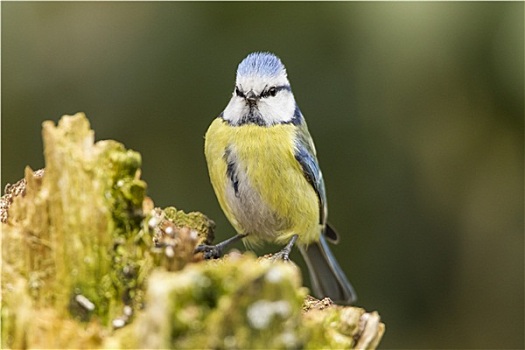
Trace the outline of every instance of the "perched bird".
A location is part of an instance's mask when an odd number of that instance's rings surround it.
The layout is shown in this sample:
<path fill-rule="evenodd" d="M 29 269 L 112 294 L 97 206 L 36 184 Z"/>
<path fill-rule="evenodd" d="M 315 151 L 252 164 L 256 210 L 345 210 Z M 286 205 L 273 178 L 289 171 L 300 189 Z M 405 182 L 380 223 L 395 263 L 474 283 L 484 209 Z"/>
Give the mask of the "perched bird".
<path fill-rule="evenodd" d="M 356 294 L 329 248 L 326 239 L 337 243 L 338 235 L 327 223 L 327 205 L 324 182 L 316 156 L 315 148 L 304 118 L 294 99 L 285 68 L 278 57 L 271 53 L 257 52 L 247 56 L 238 66 L 233 96 L 223 112 L 212 122 L 205 136 L 205 153 L 211 182 L 221 207 L 238 234 L 231 238 L 214 246 L 204 245 L 196 248 L 208 258 L 220 256 L 225 246 L 242 238 L 247 245 L 255 245 L 263 241 L 285 244 L 284 248 L 274 256 L 286 260 L 294 244 L 298 246 L 309 268 L 314 294 L 318 297 L 329 297 L 335 302 L 348 305 L 356 301 Z"/>

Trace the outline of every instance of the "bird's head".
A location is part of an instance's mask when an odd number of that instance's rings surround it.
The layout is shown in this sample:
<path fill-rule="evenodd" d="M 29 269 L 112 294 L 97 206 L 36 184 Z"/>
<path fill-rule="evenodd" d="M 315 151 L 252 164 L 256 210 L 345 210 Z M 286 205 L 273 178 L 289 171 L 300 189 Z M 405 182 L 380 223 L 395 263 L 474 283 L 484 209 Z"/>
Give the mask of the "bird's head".
<path fill-rule="evenodd" d="M 236 85 L 231 99 L 223 113 L 223 118 L 233 125 L 239 125 L 250 123 L 266 126 L 289 122 L 293 119 L 296 106 L 284 66 L 278 57 L 273 54 L 265 52 L 257 52 L 249 55 L 240 63 L 237 70 Z"/>

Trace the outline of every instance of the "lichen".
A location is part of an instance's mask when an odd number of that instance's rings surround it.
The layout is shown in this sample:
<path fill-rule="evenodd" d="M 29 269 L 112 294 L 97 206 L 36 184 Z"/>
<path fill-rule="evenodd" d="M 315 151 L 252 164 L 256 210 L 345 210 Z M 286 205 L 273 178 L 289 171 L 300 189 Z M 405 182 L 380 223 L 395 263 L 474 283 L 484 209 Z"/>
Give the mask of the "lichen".
<path fill-rule="evenodd" d="M 301 346 L 302 339 L 296 336 L 301 320 L 301 311 L 303 300 L 306 295 L 306 289 L 301 286 L 300 273 L 294 265 L 287 263 L 255 258 L 252 254 L 231 254 L 223 259 L 190 265 L 176 273 L 158 271 L 152 274 L 147 294 L 148 306 L 133 325 L 136 342 L 127 346 L 142 348 L 296 348 Z M 277 274 L 281 275 L 282 279 L 268 278 Z"/>
<path fill-rule="evenodd" d="M 194 212 L 186 213 L 182 210 L 178 210 L 174 207 L 168 207 L 163 210 L 167 218 L 177 226 L 180 227 L 188 227 L 195 230 L 199 235 L 199 244 L 203 243 L 207 244 L 211 244 L 214 239 L 214 235 L 215 223 L 202 213 L 198 212 Z"/>
<path fill-rule="evenodd" d="M 134 312 L 143 308 L 145 284 L 152 269 L 160 265 L 159 252 L 155 251 L 151 232 L 144 229 L 143 220 L 152 210 L 152 201 L 146 197 L 146 183 L 140 179 L 141 155 L 112 140 L 94 142 L 94 135 L 85 116 L 80 113 L 74 116 L 64 116 L 57 125 L 49 121 L 43 123 L 44 152 L 46 168 L 35 172 L 26 167 L 24 180 L 6 188 L 6 195 L 2 197 L 2 347 L 66 347 L 83 343 L 75 334 L 86 334 L 80 330 L 87 328 L 104 332 L 130 321 Z M 50 331 L 44 338 L 38 330 L 49 329 L 49 323 L 73 330 L 58 336 Z M 102 338 L 88 336 L 89 347 L 99 346 Z M 186 241 L 185 251 L 192 253 L 197 241 Z M 204 228 L 206 222 L 203 215 L 199 227 Z M 205 237 L 205 233 L 198 232 L 197 236 Z M 189 230 L 181 225 L 180 230 Z M 46 315 L 46 319 L 36 316 Z"/>
<path fill-rule="evenodd" d="M 194 254 L 197 244 L 212 244 L 215 224 L 202 213 L 186 213 L 173 207 L 159 209 L 146 194 L 146 183 L 140 179 L 141 155 L 112 140 L 95 142 L 86 117 L 80 113 L 74 116 L 64 116 L 58 123 L 44 122 L 43 127 L 45 169 L 34 172 L 27 166 L 23 180 L 8 186 L 0 204 L 2 236 L 2 275 L 1 346 L 7 348 L 315 348 L 375 348 L 385 330 L 377 313 L 367 313 L 361 308 L 336 306 L 329 299 L 317 300 L 306 296 L 298 268 L 292 263 L 256 257 L 252 254 L 231 253 L 223 259 L 203 261 L 202 254 Z"/>
<path fill-rule="evenodd" d="M 308 329 L 308 339 L 305 348 L 310 349 L 319 349 L 323 348 L 332 349 L 375 349 L 379 343 L 384 333 L 385 329 L 384 324 L 380 322 L 380 318 L 377 312 L 367 313 L 364 309 L 356 307 L 345 307 L 336 305 L 328 298 L 318 300 L 312 297 L 307 297 L 303 305 L 303 319 L 304 329 Z"/>
<path fill-rule="evenodd" d="M 307 290 L 302 285 L 300 272 L 295 264 L 263 258 L 258 259 L 252 254 L 231 253 L 222 259 L 189 265 L 177 272 L 155 271 L 151 277 L 146 295 L 147 305 L 130 327 L 119 332 L 110 340 L 111 347 L 130 348 L 179 348 L 183 349 L 204 348 L 295 349 L 299 348 L 312 349 L 372 349 L 377 346 L 384 332 L 384 325 L 380 323 L 378 313 L 368 313 L 358 307 L 344 307 L 336 305 L 329 299 L 318 300 L 307 295 Z"/>
<path fill-rule="evenodd" d="M 187 214 L 180 210 L 176 210 L 173 206 L 164 209 L 156 208 L 150 211 L 143 221 L 143 228 L 142 232 L 148 237 L 152 237 L 154 250 L 157 253 L 155 262 L 156 266 L 161 266 L 170 271 L 177 271 L 181 269 L 190 262 L 194 262 L 202 260 L 202 255 L 196 255 L 194 251 L 198 244 L 210 242 L 213 238 L 213 230 L 215 226 L 214 222 L 201 213 L 193 212 Z"/>

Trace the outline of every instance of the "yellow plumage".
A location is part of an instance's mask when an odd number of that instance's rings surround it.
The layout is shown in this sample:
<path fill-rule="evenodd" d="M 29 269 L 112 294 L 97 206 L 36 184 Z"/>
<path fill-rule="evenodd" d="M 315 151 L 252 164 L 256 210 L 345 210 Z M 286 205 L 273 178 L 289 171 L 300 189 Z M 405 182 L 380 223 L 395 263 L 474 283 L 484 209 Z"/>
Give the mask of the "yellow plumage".
<path fill-rule="evenodd" d="M 313 142 L 302 114 L 294 99 L 284 66 L 277 56 L 270 53 L 254 53 L 247 56 L 238 66 L 235 88 L 228 104 L 220 116 L 213 121 L 206 134 L 205 152 L 210 178 L 221 208 L 239 234 L 215 245 L 200 245 L 195 251 L 204 253 L 204 258 L 219 258 L 229 244 L 241 239 L 250 246 L 263 241 L 286 245 L 273 256 L 288 262 L 292 247 L 297 243 L 308 267 L 314 293 L 321 298 L 327 296 L 337 302 L 348 304 L 355 301 L 355 292 L 330 250 L 326 238 L 336 243 L 339 237 L 326 221 L 327 217 L 326 193 Z"/>
<path fill-rule="evenodd" d="M 247 233 L 248 244 L 255 244 L 261 240 L 287 243 L 293 234 L 298 234 L 298 243 L 304 245 L 318 240 L 323 228 L 319 223 L 319 200 L 312 186 L 303 175 L 303 171 L 294 156 L 294 141 L 296 137 L 297 127 L 291 124 L 278 124 L 270 126 L 260 126 L 252 124 L 232 126 L 221 118 L 217 118 L 211 124 L 206 134 L 205 145 L 205 153 L 211 181 L 222 209 L 238 233 Z M 229 175 L 228 160 L 229 152 L 235 160 L 236 174 L 239 178 L 239 193 L 234 193 L 232 180 Z"/>

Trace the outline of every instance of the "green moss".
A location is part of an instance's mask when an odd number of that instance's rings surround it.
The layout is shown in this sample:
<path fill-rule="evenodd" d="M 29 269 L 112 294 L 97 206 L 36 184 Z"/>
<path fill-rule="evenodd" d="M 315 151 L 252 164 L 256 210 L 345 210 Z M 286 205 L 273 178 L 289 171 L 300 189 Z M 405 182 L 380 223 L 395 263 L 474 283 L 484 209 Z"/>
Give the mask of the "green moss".
<path fill-rule="evenodd" d="M 148 292 L 148 306 L 133 326 L 136 330 L 137 347 L 154 348 L 296 348 L 301 345 L 302 339 L 296 336 L 301 317 L 302 303 L 307 291 L 301 287 L 300 274 L 296 267 L 291 264 L 258 259 L 248 253 L 244 255 L 229 255 L 226 259 L 188 266 L 178 273 L 156 272 L 151 276 Z M 158 337 L 147 337 L 153 331 Z M 165 308 L 162 314 L 157 311 Z"/>
<path fill-rule="evenodd" d="M 182 210 L 178 210 L 174 207 L 168 207 L 163 210 L 167 218 L 173 222 L 176 226 L 183 227 L 187 227 L 191 228 L 195 230 L 199 233 L 201 239 L 200 241 L 210 244 L 214 241 L 214 235 L 215 223 L 202 213 L 198 212 L 194 212 L 186 213 Z"/>
<path fill-rule="evenodd" d="M 84 114 L 63 117 L 56 127 L 52 122 L 44 122 L 43 131 L 46 171 L 25 170 L 25 179 L 12 187 L 9 199 L 2 197 L 2 220 L 2 347 L 21 348 L 271 348 L 375 348 L 385 330 L 377 314 L 351 307 L 337 307 L 328 301 L 304 300 L 307 291 L 302 285 L 299 271 L 294 264 L 255 258 L 252 254 L 231 254 L 223 259 L 202 262 L 202 254 L 194 254 L 196 244 L 213 242 L 214 222 L 201 213 L 186 213 L 171 206 L 161 211 L 146 195 L 146 183 L 140 179 L 141 155 L 112 140 L 94 143 L 94 135 Z"/>
<path fill-rule="evenodd" d="M 83 322 L 93 320 L 107 327 L 111 327 L 111 321 L 121 313 L 124 305 L 140 306 L 144 295 L 140 291 L 144 281 L 136 277 L 150 273 L 140 270 L 153 268 L 151 248 L 152 237 L 146 237 L 140 232 L 143 215 L 142 206 L 146 191 L 146 183 L 139 179 L 141 158 L 137 152 L 126 150 L 122 144 L 114 141 L 94 142 L 94 135 L 84 114 L 63 117 L 56 126 L 51 122 L 43 123 L 44 150 L 46 166 L 43 176 L 36 177 L 30 169 L 26 170 L 24 196 L 15 197 L 10 207 L 7 224 L 2 224 L 3 261 L 4 265 L 2 288 L 3 323 L 8 336 L 3 339 L 16 339 L 9 334 L 24 334 L 23 327 L 30 329 L 28 325 L 23 326 L 10 316 L 26 313 L 16 301 L 19 297 L 11 286 L 27 280 L 26 288 L 22 288 L 35 306 L 41 308 L 49 307 L 56 310 L 55 317 L 71 317 Z"/>
<path fill-rule="evenodd" d="M 150 278 L 146 297 L 147 306 L 130 327 L 134 331 L 126 330 L 112 338 L 112 346 L 132 348 L 168 348 L 187 349 L 202 348 L 225 349 L 301 349 L 374 349 L 385 331 L 376 313 L 368 314 L 362 308 L 336 306 L 328 298 L 320 301 L 310 297 L 305 300 L 307 290 L 301 286 L 300 272 L 295 265 L 263 258 L 258 259 L 249 254 L 230 254 L 223 259 L 188 265 L 179 272 L 155 271 Z"/>

